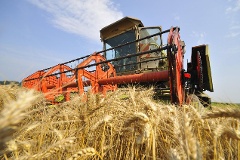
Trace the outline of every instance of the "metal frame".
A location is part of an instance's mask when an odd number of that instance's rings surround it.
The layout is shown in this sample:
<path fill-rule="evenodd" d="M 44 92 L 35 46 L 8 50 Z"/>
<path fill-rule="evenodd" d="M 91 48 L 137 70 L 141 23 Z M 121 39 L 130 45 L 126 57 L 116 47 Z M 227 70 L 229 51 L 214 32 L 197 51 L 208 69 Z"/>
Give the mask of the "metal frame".
<path fill-rule="evenodd" d="M 42 70 L 38 71 L 24 79 L 22 82 L 23 87 L 33 88 L 44 93 L 46 98 L 53 103 L 56 103 L 55 98 L 59 95 L 63 95 L 66 100 L 70 100 L 70 92 L 78 92 L 80 95 L 85 93 L 84 87 L 90 86 L 93 93 L 101 93 L 105 94 L 109 91 L 113 91 L 117 89 L 118 85 L 133 83 L 142 83 L 152 85 L 158 83 L 164 83 L 168 82 L 168 87 L 162 89 L 170 88 L 171 103 L 182 105 L 185 101 L 185 78 L 191 78 L 190 73 L 185 73 L 183 69 L 184 45 L 180 38 L 179 27 L 171 27 L 173 28 L 142 38 L 140 38 L 134 41 L 123 44 L 79 58 Z M 138 57 L 145 54 L 162 51 L 167 49 L 167 57 L 160 57 L 153 59 L 145 60 L 145 62 L 155 61 L 161 59 L 167 59 L 168 63 L 168 68 L 165 70 L 150 70 L 146 72 L 135 70 L 133 72 L 120 75 L 117 75 L 115 69 L 111 62 L 132 57 Z M 108 60 L 103 56 L 106 51 L 112 50 L 133 43 L 137 43 L 142 40 L 150 38 L 159 35 L 165 34 L 168 33 L 168 39 L 167 44 L 159 47 L 159 48 L 142 52 L 139 52 L 121 57 Z M 73 63 L 78 63 L 74 68 L 69 66 Z M 127 65 L 139 64 L 144 62 L 135 62 Z M 89 69 L 94 68 L 93 71 Z"/>

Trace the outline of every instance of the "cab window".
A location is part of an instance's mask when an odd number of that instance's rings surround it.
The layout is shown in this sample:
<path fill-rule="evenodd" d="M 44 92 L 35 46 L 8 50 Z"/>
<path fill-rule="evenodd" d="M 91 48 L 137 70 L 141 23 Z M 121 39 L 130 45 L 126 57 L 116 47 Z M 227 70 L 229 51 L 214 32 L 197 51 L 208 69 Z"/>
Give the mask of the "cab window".
<path fill-rule="evenodd" d="M 105 45 L 106 49 L 107 49 L 121 45 L 136 40 L 136 37 L 135 30 L 131 30 L 106 40 L 105 41 Z M 129 54 L 137 53 L 136 52 L 136 44 L 134 43 L 130 43 L 132 44 L 125 45 L 121 47 L 116 48 L 112 50 L 107 51 L 106 54 L 106 59 L 108 60 L 125 56 Z M 135 68 L 135 66 L 133 65 L 127 65 L 137 61 L 137 57 L 133 57 L 129 58 L 123 59 L 117 61 L 113 61 L 112 63 L 114 66 L 116 70 L 116 72 L 121 72 L 131 70 Z"/>
<path fill-rule="evenodd" d="M 158 35 L 142 40 L 139 44 L 139 48 L 140 52 L 142 52 L 154 49 L 161 47 L 162 44 L 160 35 Z M 160 33 L 161 32 L 161 28 L 159 27 L 155 27 L 153 28 L 141 28 L 140 33 L 140 39 L 143 38 L 147 37 L 148 36 L 153 35 L 157 33 Z"/>

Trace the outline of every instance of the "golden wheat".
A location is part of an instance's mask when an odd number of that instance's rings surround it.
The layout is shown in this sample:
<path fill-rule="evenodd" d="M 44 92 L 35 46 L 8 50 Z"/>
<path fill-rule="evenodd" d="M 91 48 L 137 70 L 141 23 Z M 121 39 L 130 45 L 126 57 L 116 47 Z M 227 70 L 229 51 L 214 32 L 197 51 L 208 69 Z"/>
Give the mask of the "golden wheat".
<path fill-rule="evenodd" d="M 93 156 L 97 154 L 98 155 L 99 155 L 95 149 L 90 147 L 88 148 L 86 148 L 82 149 L 69 158 L 68 160 L 74 160 L 79 159 L 84 156 Z M 99 158 L 101 158 L 100 155 Z"/>
<path fill-rule="evenodd" d="M 230 117 L 240 119 L 240 109 L 238 108 L 231 107 L 219 108 L 216 107 L 213 111 L 208 113 L 205 116 L 204 114 L 202 118 L 211 118 L 226 117 Z"/>
<path fill-rule="evenodd" d="M 7 93 L 5 94 L 0 94 L 1 115 L 0 120 L 0 140 L 1 146 L 0 159 L 110 159 L 197 159 L 240 159 L 240 130 L 239 116 L 240 110 L 235 107 L 220 108 L 214 107 L 210 110 L 204 108 L 199 104 L 184 105 L 180 107 L 155 101 L 152 99 L 153 91 L 141 89 L 140 91 L 134 87 L 109 93 L 104 97 L 98 94 L 87 93 L 87 96 L 76 96 L 70 101 L 55 105 L 47 105 L 43 98 L 42 94 L 24 89 L 22 87 L 11 86 L 0 86 L 0 93 Z"/>

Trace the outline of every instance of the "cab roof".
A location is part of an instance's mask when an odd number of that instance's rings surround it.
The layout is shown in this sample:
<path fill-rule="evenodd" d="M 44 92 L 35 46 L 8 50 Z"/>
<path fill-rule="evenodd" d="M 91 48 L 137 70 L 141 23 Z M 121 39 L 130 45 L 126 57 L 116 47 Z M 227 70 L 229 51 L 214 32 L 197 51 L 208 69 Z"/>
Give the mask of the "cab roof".
<path fill-rule="evenodd" d="M 100 30 L 100 34 L 101 40 L 105 40 L 120 34 L 136 27 L 136 26 L 139 27 L 144 27 L 143 23 L 138 19 L 129 17 L 125 17 L 105 27 Z"/>

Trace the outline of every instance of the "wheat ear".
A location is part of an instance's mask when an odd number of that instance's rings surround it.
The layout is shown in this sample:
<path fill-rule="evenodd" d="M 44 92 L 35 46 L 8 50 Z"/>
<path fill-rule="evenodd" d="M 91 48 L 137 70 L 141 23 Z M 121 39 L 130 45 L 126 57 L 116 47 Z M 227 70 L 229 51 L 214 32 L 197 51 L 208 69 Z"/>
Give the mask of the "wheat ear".
<path fill-rule="evenodd" d="M 69 158 L 67 159 L 70 160 L 75 160 L 81 158 L 79 157 L 87 156 L 91 156 L 98 155 L 101 160 L 102 158 L 99 154 L 94 148 L 90 147 L 89 147 L 87 148 L 82 149 L 73 155 Z"/>
<path fill-rule="evenodd" d="M 23 120 L 27 115 L 26 111 L 33 103 L 33 101 L 39 96 L 34 95 L 34 92 L 32 91 L 27 91 L 29 92 L 23 91 L 25 92 L 21 92 L 21 94 L 18 94 L 17 99 L 16 101 L 12 101 L 6 104 L 5 104 L 4 108 L 0 114 L 0 146 L 0 152 L 4 149 L 3 144 L 11 139 L 13 134 L 19 129 L 18 124 L 23 121 Z"/>
<path fill-rule="evenodd" d="M 32 159 L 30 158 L 38 159 L 43 159 L 49 157 L 54 154 L 61 150 L 62 150 L 66 147 L 73 143 L 75 139 L 75 137 L 68 137 L 70 138 L 66 138 L 61 140 L 49 147 L 44 151 L 40 153 L 34 155 L 29 158 Z"/>
<path fill-rule="evenodd" d="M 240 119 L 240 109 L 236 108 L 226 108 L 222 109 L 219 108 L 217 109 L 216 110 L 209 113 L 206 113 L 208 114 L 202 116 L 203 119 L 213 118 L 226 117 L 230 117 L 238 119 Z"/>
<path fill-rule="evenodd" d="M 225 136 L 230 138 L 240 140 L 240 133 L 239 131 L 229 127 L 225 125 L 220 125 L 222 126 L 218 126 L 214 131 L 215 136 L 217 136 L 214 138 L 217 138 L 221 136 Z"/>

